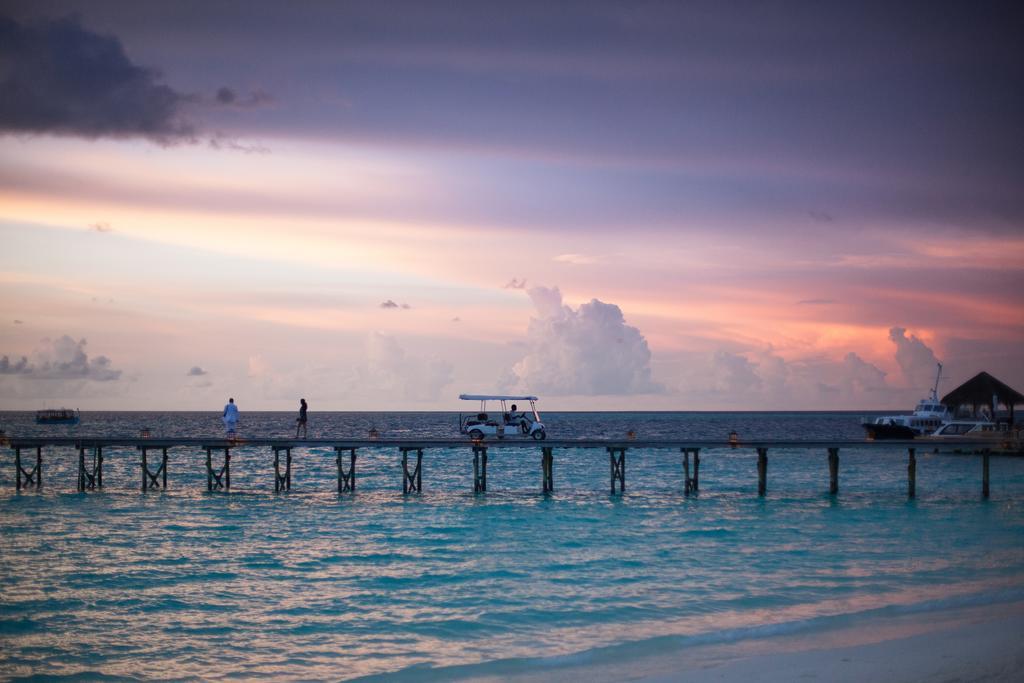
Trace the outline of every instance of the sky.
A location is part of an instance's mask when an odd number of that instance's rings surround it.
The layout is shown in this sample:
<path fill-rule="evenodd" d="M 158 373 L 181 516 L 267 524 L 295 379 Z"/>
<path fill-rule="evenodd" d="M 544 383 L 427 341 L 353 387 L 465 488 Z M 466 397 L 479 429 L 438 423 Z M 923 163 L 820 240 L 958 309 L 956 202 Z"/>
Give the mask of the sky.
<path fill-rule="evenodd" d="M 303 396 L 315 410 L 460 410 L 459 393 L 534 393 L 549 410 L 653 410 L 908 409 L 930 389 L 941 361 L 940 396 L 983 369 L 1024 390 L 1024 8 L 1018 3 L 642 2 L 148 2 L 3 0 L 0 11 L 0 409 L 218 410 L 230 395 L 245 410 L 291 410 Z"/>

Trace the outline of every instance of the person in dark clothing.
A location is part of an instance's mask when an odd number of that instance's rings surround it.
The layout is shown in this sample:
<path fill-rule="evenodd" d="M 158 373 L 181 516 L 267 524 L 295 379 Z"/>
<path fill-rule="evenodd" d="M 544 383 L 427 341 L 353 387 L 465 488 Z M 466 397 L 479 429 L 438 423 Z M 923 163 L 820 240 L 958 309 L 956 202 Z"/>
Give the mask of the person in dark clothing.
<path fill-rule="evenodd" d="M 300 428 L 303 434 L 303 438 L 307 438 L 307 413 L 308 407 L 306 399 L 302 398 L 300 401 L 299 415 L 296 421 L 296 437 L 298 439 Z"/>

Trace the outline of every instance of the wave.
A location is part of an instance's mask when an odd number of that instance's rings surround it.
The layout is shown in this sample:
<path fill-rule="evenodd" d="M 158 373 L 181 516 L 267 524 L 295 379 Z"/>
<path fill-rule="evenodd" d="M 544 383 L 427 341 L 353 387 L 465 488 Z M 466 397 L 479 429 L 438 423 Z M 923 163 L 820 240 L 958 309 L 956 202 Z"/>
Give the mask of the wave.
<path fill-rule="evenodd" d="M 879 619 L 915 615 L 938 614 L 960 609 L 1019 604 L 1024 608 L 1024 586 L 1008 586 L 993 590 L 926 600 L 909 604 L 892 604 L 858 611 L 774 622 L 689 634 L 669 634 L 624 641 L 570 653 L 551 656 L 502 658 L 478 663 L 436 667 L 425 664 L 417 664 L 394 671 L 360 677 L 353 680 L 365 683 L 380 681 L 422 682 L 509 677 L 515 675 L 551 673 L 584 665 L 592 666 L 644 659 L 699 646 L 729 645 L 774 637 L 833 632 L 871 623 Z"/>

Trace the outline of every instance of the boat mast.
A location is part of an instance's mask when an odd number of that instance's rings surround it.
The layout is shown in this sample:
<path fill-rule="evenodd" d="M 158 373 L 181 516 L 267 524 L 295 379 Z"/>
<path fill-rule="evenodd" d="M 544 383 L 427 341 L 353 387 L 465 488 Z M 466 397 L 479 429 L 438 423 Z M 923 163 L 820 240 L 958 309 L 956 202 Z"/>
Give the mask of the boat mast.
<path fill-rule="evenodd" d="M 942 363 L 937 363 L 937 373 L 935 383 L 931 393 L 931 399 L 934 401 L 938 401 L 937 394 L 937 389 L 941 374 L 942 367 Z"/>

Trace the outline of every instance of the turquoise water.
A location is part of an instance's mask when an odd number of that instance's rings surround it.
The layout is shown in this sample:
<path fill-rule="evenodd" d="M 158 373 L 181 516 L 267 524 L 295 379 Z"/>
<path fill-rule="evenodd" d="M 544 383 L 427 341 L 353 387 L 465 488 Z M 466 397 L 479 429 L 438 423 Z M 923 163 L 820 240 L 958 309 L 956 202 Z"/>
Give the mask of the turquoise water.
<path fill-rule="evenodd" d="M 756 453 L 726 449 L 702 453 L 700 495 L 682 496 L 679 453 L 629 451 L 626 495 L 608 495 L 608 457 L 600 451 L 556 450 L 554 496 L 540 496 L 540 449 L 529 443 L 521 450 L 491 451 L 487 495 L 473 496 L 470 449 L 426 451 L 422 495 L 402 497 L 399 455 L 382 449 L 360 451 L 357 495 L 336 496 L 333 451 L 296 451 L 291 493 L 274 495 L 271 456 L 263 449 L 238 449 L 232 460 L 232 493 L 205 492 L 205 453 L 172 450 L 168 492 L 141 494 L 137 453 L 128 450 L 107 452 L 104 493 L 76 494 L 73 452 L 48 449 L 43 492 L 14 493 L 12 451 L 0 448 L 0 676 L 37 674 L 153 678 L 273 677 L 331 679 L 370 676 L 441 679 L 499 671 L 504 662 L 529 670 L 611 653 L 618 657 L 706 642 L 729 642 L 762 635 L 828 628 L 865 616 L 1024 599 L 1024 458 L 993 457 L 991 499 L 980 499 L 980 457 L 918 453 L 918 500 L 906 500 L 906 453 L 845 449 L 840 454 L 840 495 L 827 496 L 827 454 L 796 449 L 769 452 L 768 496 L 756 497 Z M 643 437 L 723 438 L 731 428 L 750 438 L 860 438 L 855 414 L 574 414 L 545 416 L 554 436 L 619 435 L 631 427 Z M 311 414 L 310 436 L 362 435 L 371 423 L 390 436 L 451 435 L 456 417 L 445 414 Z M 146 425 L 157 435 L 215 435 L 219 428 L 215 414 L 86 414 L 79 428 L 44 428 L 49 433 L 134 433 Z M 293 417 L 280 414 L 242 414 L 244 435 L 284 435 Z M 0 423 L 14 434 L 38 431 L 25 414 L 0 414 Z"/>

